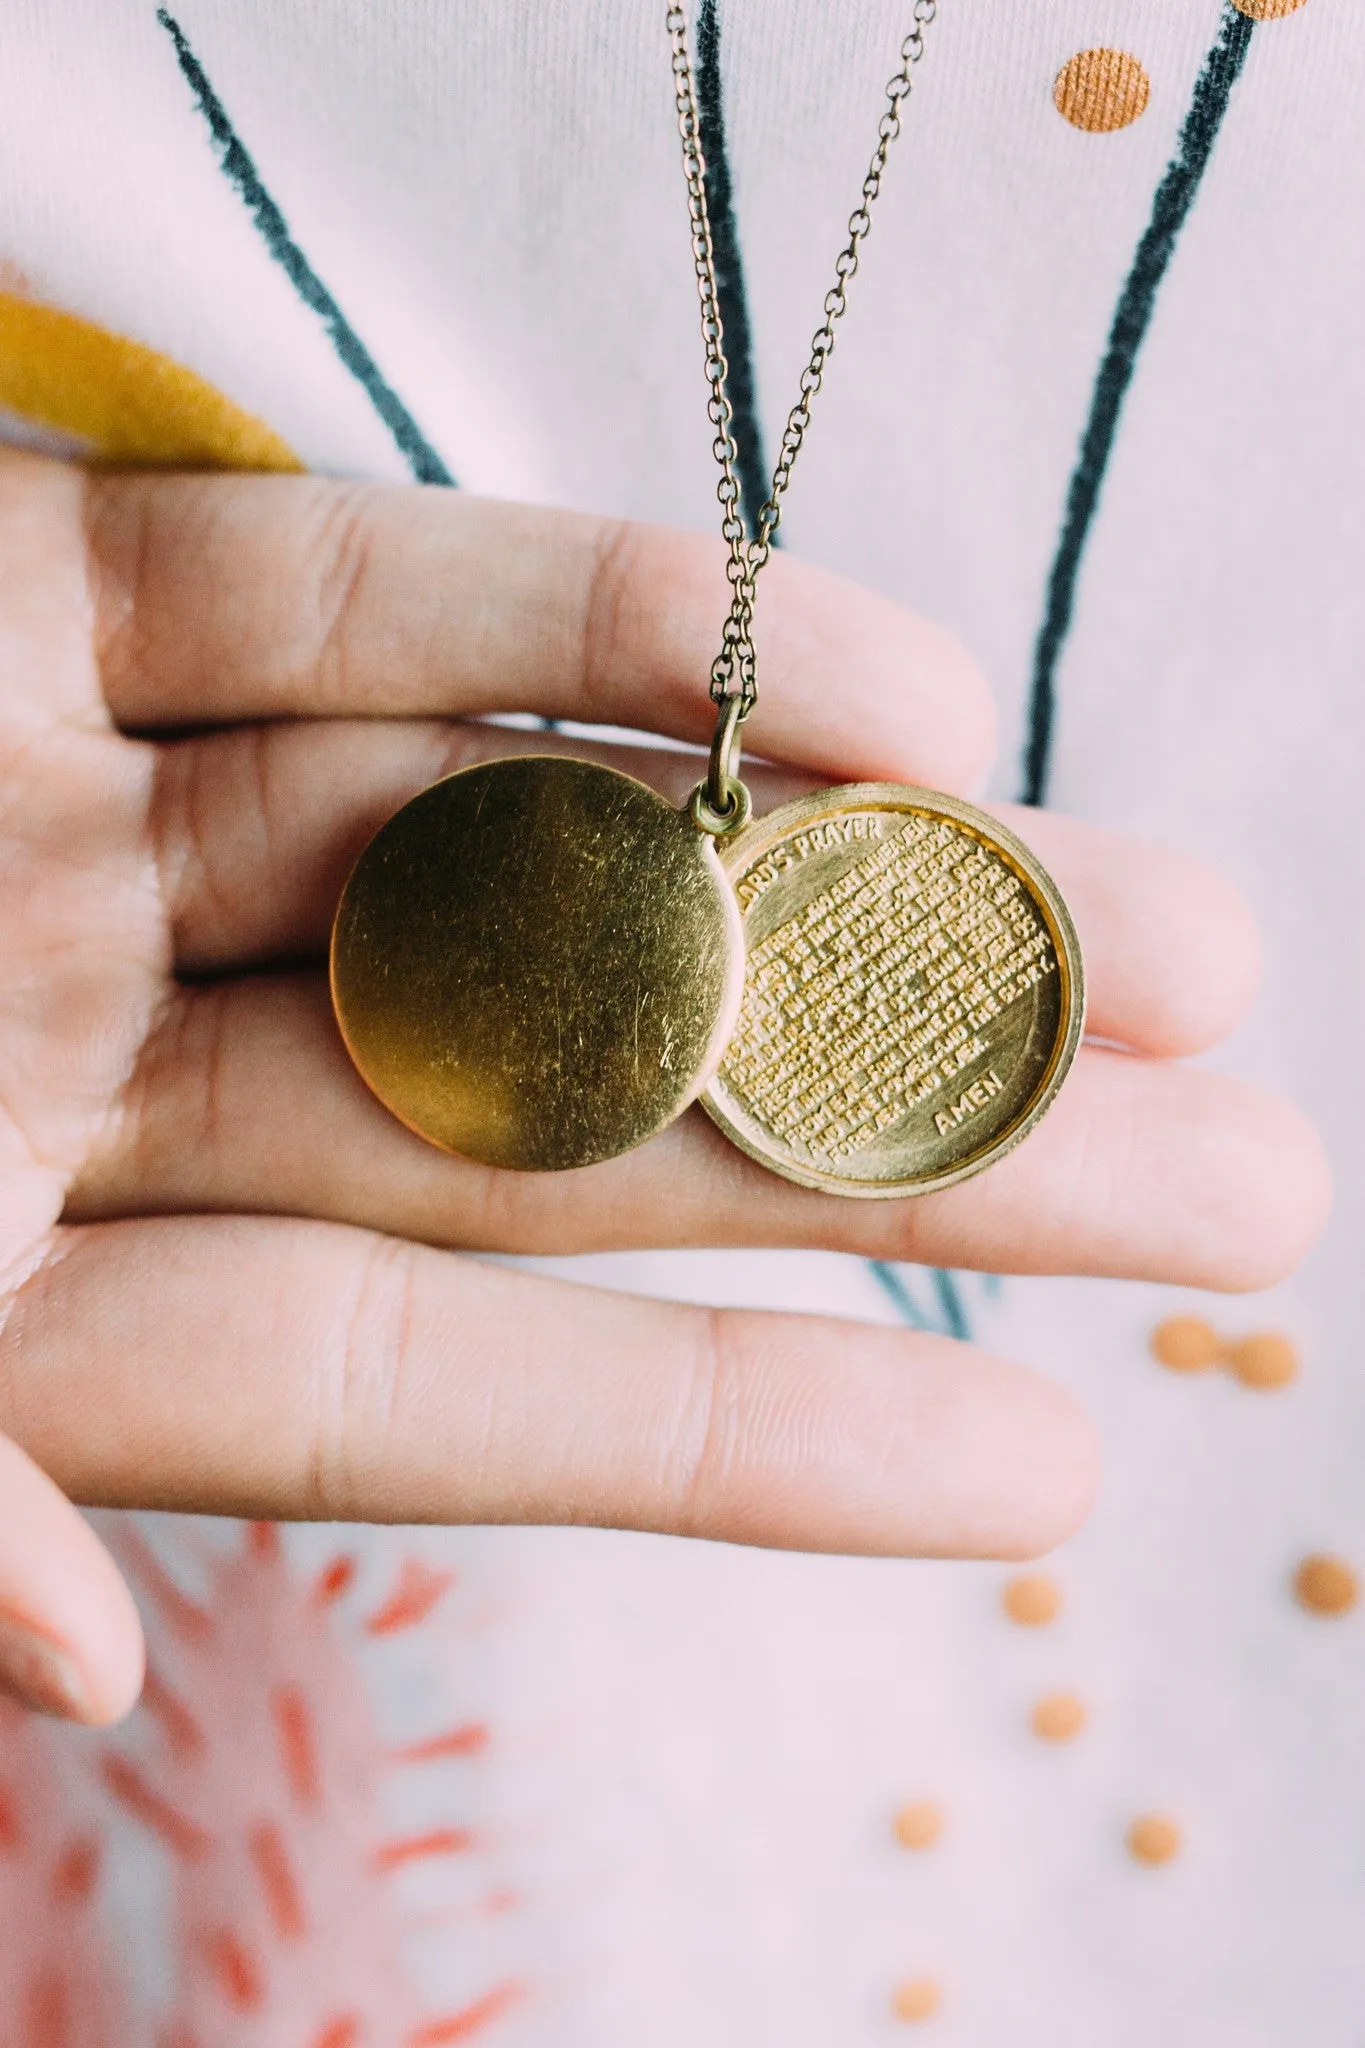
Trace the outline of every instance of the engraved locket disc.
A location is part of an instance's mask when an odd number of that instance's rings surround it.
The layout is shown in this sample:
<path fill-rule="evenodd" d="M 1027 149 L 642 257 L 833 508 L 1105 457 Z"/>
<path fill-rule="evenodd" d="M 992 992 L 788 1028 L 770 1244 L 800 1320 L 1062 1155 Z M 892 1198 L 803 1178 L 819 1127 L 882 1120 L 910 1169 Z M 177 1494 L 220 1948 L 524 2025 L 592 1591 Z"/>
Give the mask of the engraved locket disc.
<path fill-rule="evenodd" d="M 1030 851 L 988 814 L 951 797 L 907 786 L 872 784 L 831 789 L 774 810 L 721 848 L 743 914 L 748 951 L 746 988 L 738 1025 L 703 1106 L 733 1141 L 771 1169 L 807 1187 L 862 1197 L 900 1196 L 945 1187 L 992 1164 L 1026 1135 L 1053 1101 L 1081 1040 L 1084 1008 L 1083 968 L 1077 935 L 1059 891 Z"/>
<path fill-rule="evenodd" d="M 434 1144 L 487 1164 L 524 1169 L 563 1169 L 607 1159 L 645 1140 L 673 1120 L 712 1078 L 733 1028 L 743 988 L 743 937 L 739 911 L 710 839 L 646 785 L 604 766 L 559 756 L 522 756 L 484 763 L 431 786 L 403 807 L 371 840 L 346 884 L 334 925 L 331 962 L 333 1000 L 344 1040 L 363 1078 L 394 1115 Z"/>

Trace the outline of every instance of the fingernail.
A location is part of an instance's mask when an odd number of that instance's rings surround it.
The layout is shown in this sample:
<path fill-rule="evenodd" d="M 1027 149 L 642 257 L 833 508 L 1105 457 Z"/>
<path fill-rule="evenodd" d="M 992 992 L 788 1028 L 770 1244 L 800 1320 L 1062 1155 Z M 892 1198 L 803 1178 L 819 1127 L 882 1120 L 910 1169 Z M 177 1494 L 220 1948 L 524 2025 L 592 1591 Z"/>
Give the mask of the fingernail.
<path fill-rule="evenodd" d="M 85 1680 L 76 1659 L 58 1641 L 9 1609 L 0 1606 L 0 1687 L 28 1708 L 62 1718 L 84 1720 L 90 1717 L 90 1704 Z"/>

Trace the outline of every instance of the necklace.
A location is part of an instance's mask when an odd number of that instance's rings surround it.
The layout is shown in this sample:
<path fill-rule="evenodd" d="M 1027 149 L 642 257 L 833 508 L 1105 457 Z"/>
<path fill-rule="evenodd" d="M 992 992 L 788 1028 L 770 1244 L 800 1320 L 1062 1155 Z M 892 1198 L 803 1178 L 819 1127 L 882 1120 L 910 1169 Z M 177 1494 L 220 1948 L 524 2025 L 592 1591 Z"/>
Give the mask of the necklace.
<path fill-rule="evenodd" d="M 341 1035 L 363 1079 L 391 1112 L 429 1142 L 495 1167 L 547 1170 L 593 1164 L 644 1142 L 698 1098 L 735 1143 L 790 1180 L 855 1196 L 922 1192 L 979 1171 L 1027 1133 L 1058 1089 L 1082 1034 L 1083 996 L 1080 951 L 1061 896 L 1028 851 L 984 813 L 949 797 L 898 785 L 851 785 L 786 805 L 755 824 L 739 771 L 740 729 L 757 699 L 754 598 L 817 393 L 936 0 L 917 0 L 868 171 L 752 540 L 742 519 L 696 100 L 683 8 L 667 9 L 732 599 L 710 685 L 719 710 L 707 776 L 680 812 L 636 779 L 594 762 L 534 754 L 492 761 L 439 781 L 398 810 L 364 849 L 344 888 L 331 935 L 331 989 Z"/>
<path fill-rule="evenodd" d="M 732 603 L 710 681 L 719 712 L 708 777 L 691 799 L 694 822 L 715 836 L 743 917 L 748 969 L 739 1017 L 718 1070 L 701 1097 L 707 1112 L 736 1144 L 775 1172 L 810 1188 L 865 1198 L 930 1192 L 983 1170 L 1019 1142 L 1049 1108 L 1083 1035 L 1084 991 L 1080 945 L 1060 892 L 1028 849 L 981 809 L 939 793 L 893 784 L 847 785 L 784 805 L 755 824 L 738 770 L 741 728 L 758 697 L 753 628 L 756 579 L 767 561 L 865 236 L 937 0 L 916 0 L 867 173 L 783 438 L 768 495 L 748 536 L 742 516 L 696 96 L 683 6 L 669 6 L 667 19 L 701 317 Z"/>

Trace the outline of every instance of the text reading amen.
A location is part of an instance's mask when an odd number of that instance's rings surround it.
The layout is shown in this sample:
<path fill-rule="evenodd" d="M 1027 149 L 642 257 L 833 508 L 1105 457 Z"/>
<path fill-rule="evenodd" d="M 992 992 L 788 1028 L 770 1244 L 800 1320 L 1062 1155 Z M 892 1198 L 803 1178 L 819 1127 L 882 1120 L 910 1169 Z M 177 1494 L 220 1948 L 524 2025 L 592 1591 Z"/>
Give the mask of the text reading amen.
<path fill-rule="evenodd" d="M 940 1135 L 946 1135 L 985 1106 L 1002 1088 L 1003 1084 L 993 1068 L 966 1089 L 955 1103 L 935 1113 L 934 1121 Z"/>

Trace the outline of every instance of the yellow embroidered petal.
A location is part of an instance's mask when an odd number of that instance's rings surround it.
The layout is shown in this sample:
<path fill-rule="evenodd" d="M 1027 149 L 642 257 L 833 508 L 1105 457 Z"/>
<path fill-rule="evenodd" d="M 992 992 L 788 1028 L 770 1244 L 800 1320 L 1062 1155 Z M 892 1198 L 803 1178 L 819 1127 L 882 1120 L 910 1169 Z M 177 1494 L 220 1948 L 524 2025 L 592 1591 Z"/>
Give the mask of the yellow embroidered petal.
<path fill-rule="evenodd" d="M 77 440 L 97 462 L 110 465 L 296 471 L 303 467 L 291 447 L 266 424 L 228 399 L 204 379 L 164 354 L 79 317 L 0 291 L 0 407 L 24 420 Z"/>

